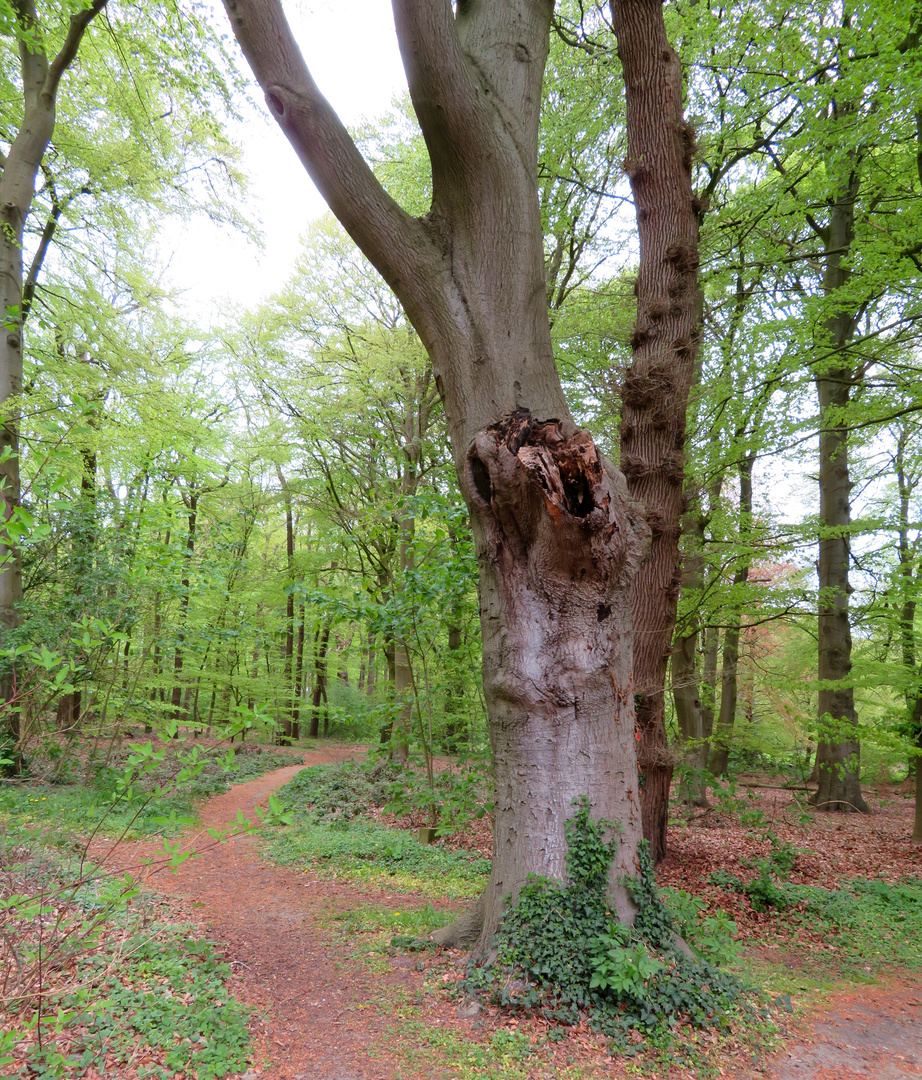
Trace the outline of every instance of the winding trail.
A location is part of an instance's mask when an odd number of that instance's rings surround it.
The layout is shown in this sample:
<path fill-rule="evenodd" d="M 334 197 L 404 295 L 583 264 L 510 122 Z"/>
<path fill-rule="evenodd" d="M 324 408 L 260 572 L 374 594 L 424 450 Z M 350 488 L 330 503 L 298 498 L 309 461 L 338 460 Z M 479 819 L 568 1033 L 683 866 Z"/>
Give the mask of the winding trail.
<path fill-rule="evenodd" d="M 254 1065 L 244 1080 L 401 1080 L 421 1075 L 394 1054 L 390 1001 L 422 1001 L 422 978 L 411 959 L 396 956 L 379 971 L 349 958 L 341 937 L 330 933 L 328 924 L 338 913 L 365 904 L 399 903 L 416 906 L 422 898 L 366 891 L 265 862 L 259 857 L 254 836 L 246 834 L 213 846 L 172 873 L 151 872 L 145 884 L 166 896 L 175 898 L 186 914 L 221 945 L 233 972 L 231 990 L 256 1010 L 257 1019 L 251 1026 Z M 741 1080 L 893 1080 L 922 1076 L 922 984 L 910 983 L 832 995 L 796 1042 L 757 1065 L 728 1062 L 726 1075 Z M 202 831 L 185 839 L 193 844 L 209 828 L 224 828 L 242 811 L 246 817 L 305 766 L 360 756 L 362 751 L 332 748 L 306 752 L 302 764 L 276 770 L 209 800 L 201 810 Z M 470 1035 L 476 1021 L 459 1018 L 447 1003 L 432 1014 L 427 996 L 427 1023 L 450 1026 L 461 1035 Z M 142 842 L 122 845 L 109 863 L 126 869 L 151 849 Z M 623 1074 L 612 1061 L 596 1074 L 610 1078 Z M 449 1080 L 454 1071 L 437 1075 L 432 1080 Z"/>

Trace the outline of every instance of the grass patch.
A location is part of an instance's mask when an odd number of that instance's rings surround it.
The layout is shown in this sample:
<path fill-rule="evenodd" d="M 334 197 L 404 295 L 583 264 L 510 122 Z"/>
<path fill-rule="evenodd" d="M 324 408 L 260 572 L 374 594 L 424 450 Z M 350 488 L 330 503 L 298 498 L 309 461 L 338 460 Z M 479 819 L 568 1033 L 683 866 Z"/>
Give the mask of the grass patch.
<path fill-rule="evenodd" d="M 350 937 L 357 935 L 420 937 L 448 924 L 456 916 L 451 912 L 434 908 L 431 903 L 427 903 L 421 908 L 403 910 L 390 907 L 365 906 L 336 914 L 333 919 L 339 930 Z"/>
<path fill-rule="evenodd" d="M 293 866 L 332 878 L 341 878 L 398 892 L 418 892 L 427 897 L 474 898 L 482 889 L 490 870 L 489 860 L 473 854 L 448 850 L 441 845 L 422 845 L 413 833 L 382 826 L 361 816 L 372 806 L 385 804 L 393 778 L 391 767 L 384 763 L 372 771 L 349 762 L 305 768 L 277 793 L 283 811 L 293 815 L 293 824 L 279 830 L 264 843 L 264 852 L 278 864 Z"/>
<path fill-rule="evenodd" d="M 531 1040 L 526 1032 L 499 1031 L 483 1042 L 472 1041 L 454 1031 L 428 1026 L 420 1020 L 406 1019 L 399 1028 L 390 1030 L 401 1056 L 410 1067 L 438 1076 L 441 1069 L 451 1069 L 451 1076 L 461 1080 L 527 1080 L 539 1056 L 533 1049 Z M 601 1075 L 598 1071 L 566 1066 L 553 1073 L 559 1080 L 588 1080 L 588 1077 Z"/>
<path fill-rule="evenodd" d="M 413 834 L 356 819 L 340 819 L 331 823 L 303 818 L 294 824 L 277 830 L 263 845 L 263 852 L 277 864 L 291 866 L 332 878 L 340 878 L 397 892 L 417 892 L 428 898 L 474 898 L 482 891 L 490 870 L 489 860 L 464 852 L 450 851 L 438 845 L 422 845 Z"/>

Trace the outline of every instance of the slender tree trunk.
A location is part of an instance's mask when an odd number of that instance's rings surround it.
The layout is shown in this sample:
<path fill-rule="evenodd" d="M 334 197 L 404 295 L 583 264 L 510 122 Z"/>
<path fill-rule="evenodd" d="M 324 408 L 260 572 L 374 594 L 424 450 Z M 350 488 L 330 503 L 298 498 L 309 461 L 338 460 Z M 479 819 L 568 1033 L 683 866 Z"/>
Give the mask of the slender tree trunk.
<path fill-rule="evenodd" d="M 854 315 L 841 309 L 826 320 L 827 337 L 819 345 L 825 351 L 835 348 L 836 361 L 821 363 L 816 380 L 820 413 L 819 454 L 820 527 L 818 572 L 819 582 L 818 624 L 819 736 L 817 751 L 819 789 L 812 800 L 819 811 L 865 812 L 869 811 L 860 789 L 860 754 L 853 686 L 850 681 L 852 642 L 849 617 L 850 507 L 849 441 L 846 415 L 856 373 L 842 361 L 854 329 Z M 845 186 L 840 199 L 831 207 L 826 236 L 826 263 L 822 288 L 831 301 L 848 280 L 847 257 L 854 234 L 854 215 L 860 180 L 856 170 Z"/>
<path fill-rule="evenodd" d="M 913 844 L 922 844 L 922 769 L 919 764 L 921 759 L 918 755 L 915 759 L 915 802 L 914 825 L 911 839 Z M 916 748 L 922 756 L 922 695 L 919 696 L 913 716 L 913 720 L 916 732 Z"/>
<path fill-rule="evenodd" d="M 667 37 L 661 0 L 612 0 L 611 9 L 625 81 L 627 146 L 626 171 L 630 179 L 638 225 L 640 256 L 637 284 L 637 322 L 631 339 L 632 363 L 622 388 L 621 464 L 631 495 L 643 504 L 652 533 L 652 547 L 634 582 L 634 677 L 644 834 L 656 862 L 665 856 L 669 792 L 674 765 L 665 730 L 665 683 L 681 581 L 679 537 L 683 505 L 684 453 L 687 404 L 694 373 L 700 335 L 701 299 L 698 283 L 698 207 L 690 182 L 695 133 L 684 121 L 681 64 Z"/>
<path fill-rule="evenodd" d="M 40 23 L 33 0 L 21 0 L 9 10 L 17 24 L 14 32 L 18 34 L 23 118 L 6 155 L 0 175 L 0 312 L 4 312 L 0 339 L 0 454 L 0 523 L 9 521 L 18 509 L 21 495 L 19 456 L 19 399 L 22 393 L 24 312 L 23 301 L 23 245 L 26 221 L 31 210 L 37 174 L 54 131 L 57 95 L 62 77 L 74 61 L 87 26 L 105 5 L 105 0 L 98 0 L 70 17 L 61 50 L 52 58 L 45 51 L 46 30 Z M 0 533 L 0 647 L 6 647 L 9 636 L 18 627 L 18 609 L 22 599 L 22 571 L 20 550 L 3 529 Z M 12 748 L 13 771 L 21 770 L 20 737 L 20 715 L 15 669 L 11 665 L 0 670 L 0 707 L 3 711 L 2 724 Z"/>
<path fill-rule="evenodd" d="M 459 738 L 463 730 L 463 725 L 460 720 L 463 698 L 463 678 L 460 654 L 462 639 L 462 631 L 459 625 L 453 624 L 448 627 L 448 680 L 445 698 L 445 748 L 450 753 L 457 753 Z"/>
<path fill-rule="evenodd" d="M 183 718 L 184 714 L 182 705 L 183 689 L 181 678 L 184 662 L 184 652 L 187 620 L 190 604 L 191 580 L 191 571 L 195 550 L 197 523 L 198 491 L 191 489 L 188 495 L 183 496 L 187 509 L 187 530 L 181 584 L 181 592 L 177 625 L 177 633 L 173 664 L 172 719 L 177 723 Z"/>
<path fill-rule="evenodd" d="M 699 806 L 707 805 L 706 786 L 700 776 L 707 764 L 707 744 L 704 734 L 704 712 L 698 685 L 697 654 L 699 635 L 698 612 L 690 612 L 685 624 L 674 640 L 671 661 L 672 689 L 676 719 L 685 751 L 686 764 L 696 773 L 685 783 L 685 798 L 689 803 Z M 682 588 L 684 593 L 699 594 L 703 584 L 704 563 L 703 544 L 706 522 L 700 510 L 699 499 L 693 498 L 693 508 L 684 516 L 683 529 L 689 547 L 684 556 L 683 565 Z"/>
<path fill-rule="evenodd" d="M 280 467 L 277 471 L 285 506 L 287 588 L 286 611 L 286 635 L 283 650 L 284 672 L 284 683 L 290 696 L 285 705 L 288 714 L 283 717 L 281 729 L 277 737 L 279 742 L 290 744 L 299 737 L 298 724 L 299 696 L 293 682 L 295 604 L 294 589 L 294 521 L 290 488 Z"/>
<path fill-rule="evenodd" d="M 702 704 L 702 725 L 703 735 L 709 746 L 713 731 L 716 696 L 718 655 L 719 649 L 719 634 L 717 626 L 708 625 L 705 630 L 703 652 L 703 674 L 701 690 Z"/>
<path fill-rule="evenodd" d="M 295 666 L 292 711 L 291 715 L 292 723 L 292 739 L 298 739 L 300 735 L 300 714 L 303 695 L 303 673 L 305 642 L 305 633 L 306 613 L 305 604 L 299 605 L 299 613 L 297 643 Z"/>
<path fill-rule="evenodd" d="M 716 728 L 712 736 L 709 770 L 714 776 L 724 776 L 727 772 L 738 701 L 738 670 L 742 609 L 739 599 L 735 598 L 730 610 L 725 631 L 721 672 L 721 696 Z M 752 476 L 756 455 L 751 451 L 738 462 L 738 470 L 740 489 L 739 520 L 739 539 L 742 552 L 732 582 L 735 591 L 748 581 L 751 565 L 752 495 Z"/>
<path fill-rule="evenodd" d="M 896 452 L 893 458 L 899 492 L 898 531 L 898 556 L 900 580 L 903 597 L 900 612 L 900 641 L 901 659 L 909 681 L 906 697 L 906 709 L 916 749 L 922 751 L 922 694 L 915 628 L 919 580 L 922 575 L 922 564 L 917 568 L 918 550 L 914 550 L 911 541 L 910 504 L 912 495 L 919 483 L 920 476 L 911 477 L 907 472 L 905 454 L 910 432 L 909 427 L 902 427 L 898 436 Z M 915 810 L 912 843 L 922 845 L 922 771 L 919 757 L 911 757 L 907 779 L 915 775 Z"/>
<path fill-rule="evenodd" d="M 328 725 L 328 712 L 326 704 L 327 656 L 331 626 L 330 622 L 323 622 L 318 628 L 315 638 L 313 677 L 312 709 L 309 733 L 309 737 L 318 738 L 320 733 L 321 707 L 322 702 Z"/>

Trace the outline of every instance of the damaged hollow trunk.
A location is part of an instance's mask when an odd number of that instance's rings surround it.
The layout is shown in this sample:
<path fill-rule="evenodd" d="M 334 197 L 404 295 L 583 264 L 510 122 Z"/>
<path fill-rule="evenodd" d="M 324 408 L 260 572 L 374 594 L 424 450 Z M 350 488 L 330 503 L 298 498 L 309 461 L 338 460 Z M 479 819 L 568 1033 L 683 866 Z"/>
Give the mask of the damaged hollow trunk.
<path fill-rule="evenodd" d="M 618 473 L 599 458 L 591 439 L 572 424 L 551 344 L 538 173 L 538 150 L 543 74 L 549 50 L 554 3 L 496 0 L 486 3 L 393 2 L 394 17 L 412 101 L 426 144 L 432 171 L 432 206 L 423 217 L 412 217 L 383 190 L 313 80 L 276 0 L 225 0 L 232 26 L 266 94 L 267 104 L 339 219 L 398 296 L 431 358 L 462 491 L 470 510 L 479 566 L 484 688 L 493 750 L 496 797 L 493 868 L 485 894 L 471 916 L 440 933 L 441 940 L 487 953 L 505 904 L 535 874 L 566 882 L 566 825 L 577 797 L 589 797 L 594 816 L 621 823 L 620 846 L 610 880 L 612 909 L 630 923 L 634 911 L 622 876 L 636 872 L 640 820 L 634 747 L 631 665 L 631 582 L 648 532 Z"/>
<path fill-rule="evenodd" d="M 589 435 L 566 421 L 538 419 L 522 408 L 477 435 L 468 454 L 466 474 L 480 568 L 485 695 L 490 716 L 495 778 L 494 865 L 484 904 L 483 951 L 499 920 L 506 897 L 533 873 L 564 881 L 566 876 L 565 822 L 572 816 L 574 800 L 588 795 L 594 816 L 620 822 L 619 849 L 610 877 L 612 902 L 622 922 L 631 923 L 634 909 L 623 878 L 636 873 L 635 856 L 640 834 L 640 809 L 633 755 L 634 730 L 630 636 L 631 579 L 641 553 L 637 508 L 627 500 L 622 478 L 600 457 Z"/>
<path fill-rule="evenodd" d="M 665 685 L 680 588 L 679 534 L 684 505 L 683 489 L 686 416 L 700 336 L 701 298 L 698 282 L 698 209 L 690 179 L 695 135 L 683 118 L 682 66 L 666 35 L 662 0 L 611 0 L 611 10 L 625 82 L 627 153 L 625 167 L 634 197 L 640 249 L 637 285 L 637 322 L 631 339 L 632 363 L 622 390 L 621 463 L 630 494 L 644 505 L 652 534 L 651 551 L 635 579 L 633 609 L 635 637 L 634 654 L 639 771 L 642 779 L 643 833 L 657 862 L 665 856 L 669 792 L 674 765 L 665 730 Z"/>

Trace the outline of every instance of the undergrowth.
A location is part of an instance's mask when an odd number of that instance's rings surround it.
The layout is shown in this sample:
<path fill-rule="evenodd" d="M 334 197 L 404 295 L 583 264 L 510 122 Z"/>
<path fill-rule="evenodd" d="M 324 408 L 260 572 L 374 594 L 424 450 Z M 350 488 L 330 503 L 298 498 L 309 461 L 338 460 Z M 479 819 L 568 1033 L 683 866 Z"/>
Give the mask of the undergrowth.
<path fill-rule="evenodd" d="M 295 823 L 275 832 L 264 844 L 264 852 L 277 864 L 293 866 L 331 877 L 347 876 L 352 880 L 370 884 L 381 884 L 391 891 L 419 892 L 428 897 L 462 898 L 475 896 L 482 890 L 490 868 L 489 860 L 464 852 L 454 852 L 437 845 L 422 845 L 413 834 L 360 820 L 342 819 L 331 822 L 311 820 L 303 817 Z M 280 798 L 283 806 L 288 806 L 283 789 Z"/>
<path fill-rule="evenodd" d="M 349 820 L 366 816 L 370 807 L 382 807 L 389 801 L 391 785 L 402 770 L 384 760 L 371 767 L 350 761 L 313 766 L 302 770 L 278 792 L 285 809 L 293 813 L 296 819 L 315 821 L 337 818 Z"/>
<path fill-rule="evenodd" d="M 710 883 L 747 897 L 755 911 L 784 913 L 784 930 L 796 940 L 798 927 L 802 927 L 821 937 L 824 950 L 838 961 L 863 967 L 888 965 L 905 967 L 922 965 L 922 880 L 909 880 L 896 884 L 858 879 L 845 882 L 835 889 L 809 885 L 794 885 L 785 880 L 791 870 L 770 857 L 753 863 L 758 876 L 748 881 L 721 869 L 711 874 Z"/>
<path fill-rule="evenodd" d="M 603 839 L 612 823 L 592 821 L 588 801 L 583 799 L 568 826 L 567 884 L 534 877 L 522 890 L 515 905 L 506 912 L 494 942 L 495 958 L 484 966 L 471 968 L 461 989 L 512 1009 L 536 1010 L 550 1020 L 570 1027 L 587 1017 L 594 1028 L 612 1038 L 622 1051 L 635 1048 L 630 1032 L 638 1028 L 651 1037 L 682 1024 L 726 1029 L 744 1011 L 755 1012 L 740 982 L 711 961 L 726 959 L 731 952 L 732 923 L 719 916 L 708 916 L 701 904 L 680 893 L 675 916 L 657 895 L 649 855 L 642 844 L 640 876 L 628 883 L 637 909 L 633 928 L 621 925 L 611 909 L 607 893 L 609 871 L 618 841 Z M 675 940 L 681 930 L 695 955 L 685 955 Z"/>
<path fill-rule="evenodd" d="M 138 765 L 136 751 L 122 763 L 96 766 L 88 783 L 39 783 L 28 781 L 0 783 L 0 816 L 9 832 L 39 832 L 45 845 L 67 846 L 76 834 L 100 830 L 107 835 L 119 835 L 126 839 L 155 834 L 174 835 L 195 821 L 195 805 L 199 800 L 226 791 L 232 786 L 293 762 L 290 755 L 245 745 L 208 756 L 181 744 L 152 752 Z M 188 768 L 188 761 L 195 753 L 194 768 Z M 185 771 L 180 782 L 176 778 Z"/>
<path fill-rule="evenodd" d="M 191 926 L 162 924 L 145 903 L 130 903 L 136 894 L 129 881 L 96 876 L 55 854 L 7 848 L 0 873 L 0 1075 L 11 1080 L 56 1080 L 87 1075 L 152 1078 L 193 1075 L 203 1080 L 240 1072 L 247 1063 L 246 1010 L 228 994 L 223 984 L 230 972 L 210 943 L 199 939 Z"/>

